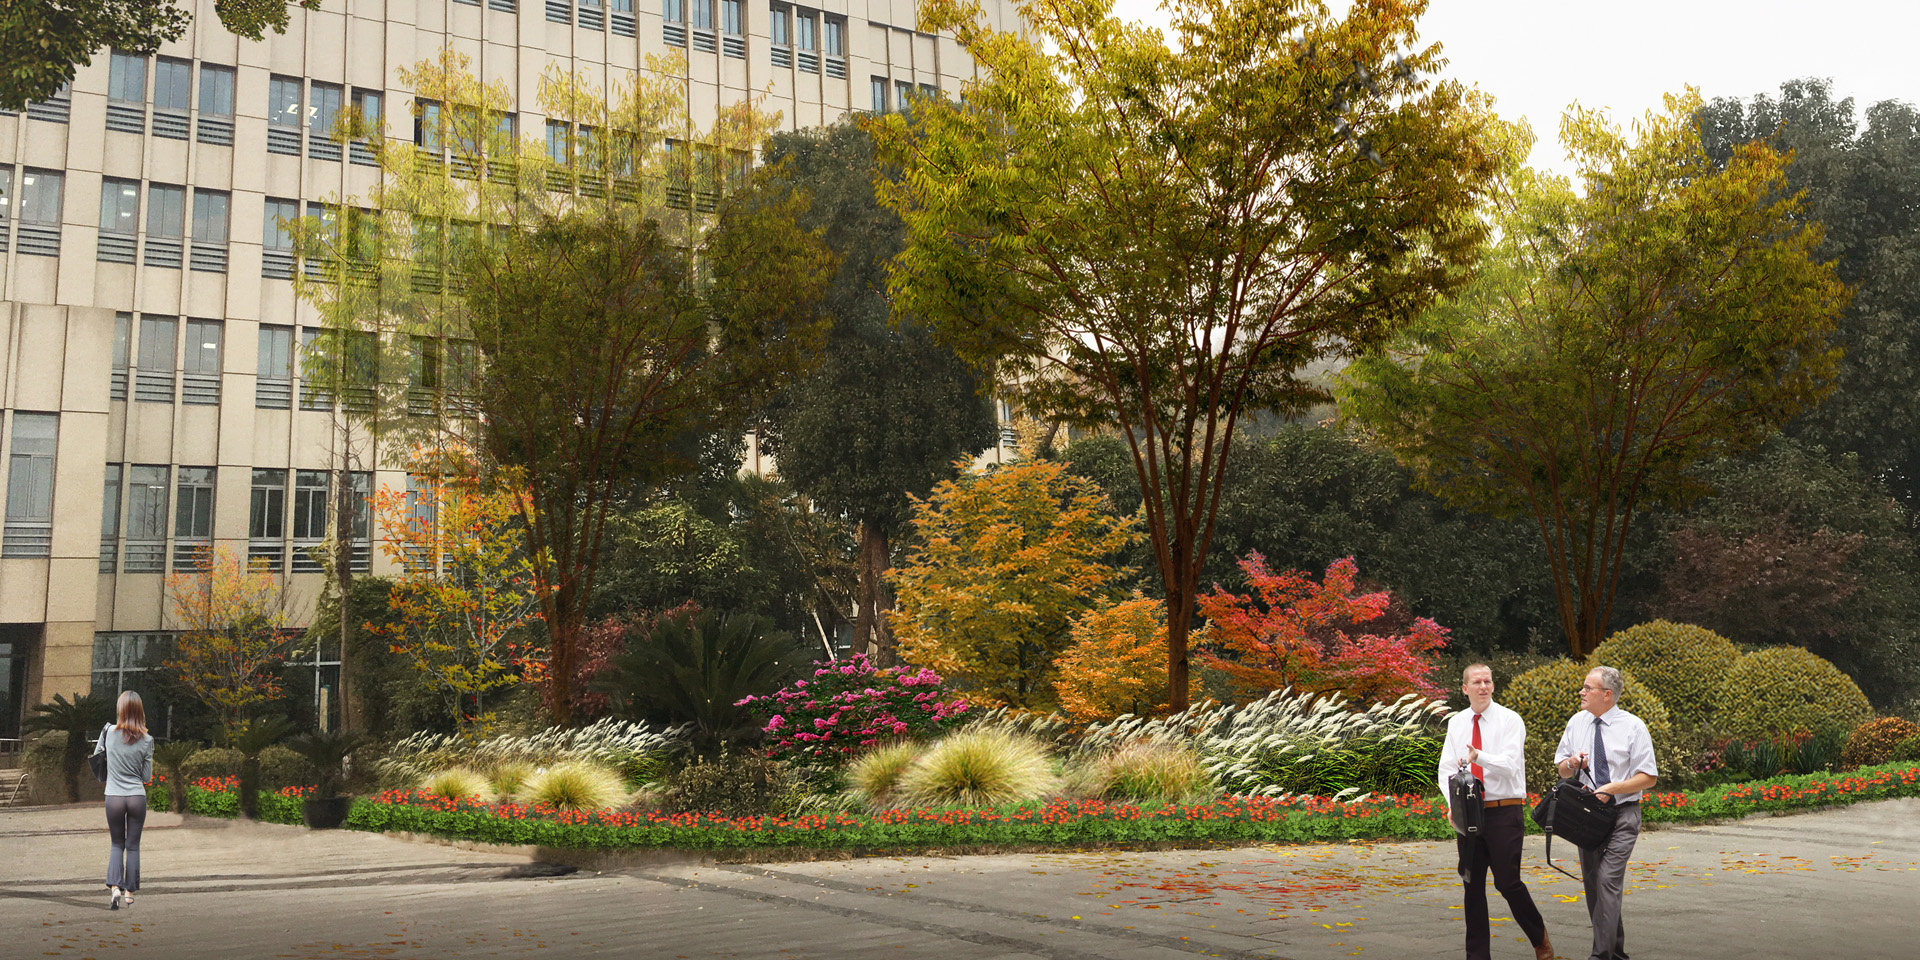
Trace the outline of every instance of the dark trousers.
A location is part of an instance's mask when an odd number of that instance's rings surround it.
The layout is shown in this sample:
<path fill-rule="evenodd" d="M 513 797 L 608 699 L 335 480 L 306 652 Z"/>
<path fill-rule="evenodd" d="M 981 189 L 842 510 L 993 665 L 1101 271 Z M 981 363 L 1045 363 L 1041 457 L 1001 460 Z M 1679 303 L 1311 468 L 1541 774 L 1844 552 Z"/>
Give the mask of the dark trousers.
<path fill-rule="evenodd" d="M 1580 856 L 1587 904 L 1593 929 L 1593 944 L 1590 960 L 1628 960 L 1624 945 L 1624 927 L 1621 910 L 1624 884 L 1628 863 L 1642 827 L 1641 809 L 1638 802 L 1622 803 L 1613 831 L 1606 847 L 1595 850 L 1581 849 Z"/>
<path fill-rule="evenodd" d="M 1471 960 L 1490 960 L 1490 931 L 1486 876 L 1491 869 L 1495 887 L 1505 899 L 1516 922 L 1536 948 L 1547 939 L 1544 921 L 1520 876 L 1524 835 L 1523 803 L 1485 809 L 1481 832 L 1477 837 L 1456 837 L 1463 875 L 1466 922 L 1466 956 Z"/>
<path fill-rule="evenodd" d="M 137 892 L 140 884 L 139 877 L 140 841 L 147 809 L 147 798 L 143 795 L 133 796 L 106 796 L 105 803 L 111 845 L 105 885 L 119 887 L 130 893 Z"/>

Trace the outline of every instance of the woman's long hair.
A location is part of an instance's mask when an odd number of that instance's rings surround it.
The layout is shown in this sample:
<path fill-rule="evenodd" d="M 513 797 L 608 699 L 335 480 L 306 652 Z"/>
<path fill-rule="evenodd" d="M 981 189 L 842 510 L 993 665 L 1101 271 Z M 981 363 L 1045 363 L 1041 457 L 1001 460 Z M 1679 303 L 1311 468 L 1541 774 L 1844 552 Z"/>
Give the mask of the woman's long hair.
<path fill-rule="evenodd" d="M 118 697 L 116 726 L 122 733 L 127 744 L 134 744 L 147 735 L 146 719 L 142 700 L 138 693 L 130 690 L 124 692 Z"/>

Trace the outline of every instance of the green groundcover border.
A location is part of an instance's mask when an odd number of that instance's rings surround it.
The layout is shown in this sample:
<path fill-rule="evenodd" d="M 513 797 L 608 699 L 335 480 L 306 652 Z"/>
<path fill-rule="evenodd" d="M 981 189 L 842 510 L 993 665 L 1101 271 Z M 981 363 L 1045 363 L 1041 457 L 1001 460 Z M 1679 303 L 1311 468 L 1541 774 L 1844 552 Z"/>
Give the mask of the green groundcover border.
<path fill-rule="evenodd" d="M 1057 801 L 980 810 L 926 809 L 784 818 L 737 818 L 692 814 L 659 815 L 625 812 L 559 813 L 546 809 L 429 798 L 417 792 L 390 791 L 354 800 L 345 827 L 353 830 L 409 833 L 469 842 L 584 850 L 748 850 L 774 848 L 830 850 L 1060 846 L 1136 843 L 1308 843 L 1350 840 L 1445 839 L 1453 836 L 1442 800 L 1429 797 L 1379 797 L 1349 803 L 1321 798 L 1270 799 L 1229 797 L 1210 804 L 1149 807 L 1091 801 Z M 1689 792 L 1656 792 L 1645 798 L 1644 819 L 1653 823 L 1686 823 L 1738 818 L 1752 813 L 1798 811 L 1920 794 L 1920 764 L 1902 763 L 1863 768 L 1848 773 L 1786 776 Z M 232 818 L 238 816 L 237 784 L 225 778 L 200 780 L 188 787 L 189 810 L 197 815 Z M 259 795 L 259 820 L 300 825 L 304 787 Z M 154 809 L 167 809 L 167 786 L 157 782 L 149 791 Z"/>

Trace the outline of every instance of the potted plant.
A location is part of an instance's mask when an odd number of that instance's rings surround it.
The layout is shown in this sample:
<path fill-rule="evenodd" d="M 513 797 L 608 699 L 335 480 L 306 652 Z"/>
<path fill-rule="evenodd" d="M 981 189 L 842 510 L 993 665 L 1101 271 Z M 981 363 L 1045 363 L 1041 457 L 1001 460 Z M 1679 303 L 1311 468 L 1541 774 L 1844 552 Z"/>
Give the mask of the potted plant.
<path fill-rule="evenodd" d="M 306 759 L 318 773 L 315 793 L 303 802 L 303 818 L 308 827 L 314 829 L 332 829 L 340 827 L 348 816 L 352 798 L 339 792 L 345 778 L 344 762 L 351 753 L 365 742 L 365 737 L 358 733 L 334 731 L 304 734 L 289 741 L 287 746 Z"/>

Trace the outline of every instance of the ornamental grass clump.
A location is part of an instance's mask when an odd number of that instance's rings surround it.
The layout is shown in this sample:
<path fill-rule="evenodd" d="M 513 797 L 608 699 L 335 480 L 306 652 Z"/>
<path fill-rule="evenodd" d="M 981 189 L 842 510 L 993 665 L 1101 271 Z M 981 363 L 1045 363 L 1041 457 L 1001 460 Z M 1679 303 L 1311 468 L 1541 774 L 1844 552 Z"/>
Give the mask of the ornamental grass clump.
<path fill-rule="evenodd" d="M 619 773 L 605 766 L 582 761 L 573 761 L 537 770 L 521 785 L 518 796 L 522 803 L 532 806 L 545 805 L 559 811 L 598 811 L 620 806 L 628 800 L 628 794 Z"/>
<path fill-rule="evenodd" d="M 646 768 L 655 758 L 682 750 L 687 741 L 687 728 L 607 719 L 581 729 L 552 728 L 527 736 L 500 735 L 476 740 L 460 736 L 419 733 L 397 742 L 375 765 L 376 776 L 384 787 L 410 787 L 433 771 L 455 766 L 490 769 L 507 762 L 521 762 L 537 767 L 576 761 L 594 762 L 624 770 Z"/>
<path fill-rule="evenodd" d="M 536 769 L 532 764 L 523 761 L 510 760 L 497 763 L 489 770 L 489 779 L 493 795 L 497 797 L 510 797 L 516 795 L 525 782 L 533 775 Z"/>
<path fill-rule="evenodd" d="M 923 748 L 909 741 L 880 746 L 859 756 L 847 767 L 846 776 L 849 792 L 861 800 L 877 808 L 883 808 L 891 804 L 903 778 Z"/>
<path fill-rule="evenodd" d="M 492 790 L 488 778 L 483 774 L 468 767 L 451 767 L 430 773 L 419 782 L 418 789 L 429 796 L 455 800 L 491 796 Z"/>
<path fill-rule="evenodd" d="M 1196 750 L 1184 744 L 1146 740 L 1126 744 L 1111 753 L 1098 756 L 1077 766 L 1075 777 L 1087 792 L 1102 799 L 1156 805 L 1172 802 L 1194 804 L 1208 802 L 1218 791 L 1213 778 Z"/>
<path fill-rule="evenodd" d="M 898 799 L 905 804 L 916 805 L 985 808 L 1037 798 L 1057 787 L 1050 757 L 1042 744 L 1028 737 L 991 727 L 972 727 L 942 738 L 914 761 L 899 780 Z"/>

